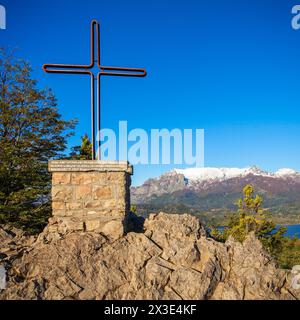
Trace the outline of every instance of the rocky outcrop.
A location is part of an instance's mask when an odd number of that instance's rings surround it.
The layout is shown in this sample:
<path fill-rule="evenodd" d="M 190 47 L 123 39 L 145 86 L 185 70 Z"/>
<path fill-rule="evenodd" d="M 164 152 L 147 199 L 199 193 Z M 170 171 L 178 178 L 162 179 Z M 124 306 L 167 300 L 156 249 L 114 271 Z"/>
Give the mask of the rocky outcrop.
<path fill-rule="evenodd" d="M 0 265 L 3 265 L 7 269 L 9 269 L 13 262 L 17 259 L 23 256 L 24 252 L 27 252 L 36 240 L 36 238 L 32 236 L 28 236 L 22 231 L 16 228 L 11 226 L 4 225 L 0 227 Z"/>
<path fill-rule="evenodd" d="M 259 241 L 251 234 L 243 244 L 235 242 L 232 238 L 224 244 L 215 241 L 207 236 L 205 230 L 197 218 L 187 215 L 169 215 L 161 213 L 149 217 L 144 224 L 144 231 L 139 233 L 131 232 L 116 241 L 101 234 L 86 232 L 72 232 L 65 234 L 53 234 L 48 226 L 37 240 L 16 238 L 9 232 L 4 237 L 10 239 L 4 243 L 1 237 L 2 251 L 4 247 L 20 241 L 28 245 L 21 247 L 17 257 L 1 256 L 0 264 L 5 264 L 8 275 L 7 289 L 0 291 L 0 299 L 160 299 L 190 299 L 195 300 L 208 299 L 300 299 L 300 290 L 291 288 L 292 273 L 277 268 L 274 262 L 263 249 Z M 0 233 L 3 238 L 3 228 Z"/>

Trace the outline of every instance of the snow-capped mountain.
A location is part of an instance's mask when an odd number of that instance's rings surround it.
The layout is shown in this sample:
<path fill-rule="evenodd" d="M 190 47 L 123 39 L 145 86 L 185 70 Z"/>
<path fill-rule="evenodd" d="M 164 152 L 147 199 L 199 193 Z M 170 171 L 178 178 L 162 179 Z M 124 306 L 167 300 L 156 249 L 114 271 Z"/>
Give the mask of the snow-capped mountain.
<path fill-rule="evenodd" d="M 265 206 L 283 215 L 291 214 L 300 220 L 300 173 L 292 169 L 281 169 L 275 172 L 267 172 L 255 166 L 244 168 L 201 168 L 175 169 L 162 175 L 158 178 L 148 180 L 141 186 L 137 187 L 133 187 L 131 192 L 132 202 L 148 212 L 177 210 L 179 213 L 183 212 L 224 211 L 224 209 L 233 209 L 235 200 L 240 197 L 243 187 L 248 184 L 252 184 L 257 192 L 263 196 L 265 201 Z"/>
<path fill-rule="evenodd" d="M 253 166 L 254 167 L 240 168 L 200 168 L 178 169 L 174 169 L 175 174 L 181 174 L 187 179 L 195 181 L 216 180 L 221 181 L 239 177 L 241 178 L 250 175 L 270 177 L 279 178 L 284 178 L 291 177 L 300 176 L 300 173 L 292 169 L 281 169 L 274 173 L 269 172 L 261 170 L 257 167 Z"/>

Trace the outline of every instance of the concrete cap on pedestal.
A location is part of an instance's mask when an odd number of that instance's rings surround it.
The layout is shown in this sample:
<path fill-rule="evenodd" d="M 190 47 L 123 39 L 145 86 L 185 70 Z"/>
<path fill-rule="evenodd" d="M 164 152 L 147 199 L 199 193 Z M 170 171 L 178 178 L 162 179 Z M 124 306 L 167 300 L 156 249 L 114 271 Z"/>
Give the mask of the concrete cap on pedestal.
<path fill-rule="evenodd" d="M 125 172 L 132 175 L 133 173 L 133 169 L 132 165 L 130 165 L 128 161 L 108 161 L 86 160 L 54 160 L 48 162 L 48 168 L 49 172 L 107 172 Z"/>

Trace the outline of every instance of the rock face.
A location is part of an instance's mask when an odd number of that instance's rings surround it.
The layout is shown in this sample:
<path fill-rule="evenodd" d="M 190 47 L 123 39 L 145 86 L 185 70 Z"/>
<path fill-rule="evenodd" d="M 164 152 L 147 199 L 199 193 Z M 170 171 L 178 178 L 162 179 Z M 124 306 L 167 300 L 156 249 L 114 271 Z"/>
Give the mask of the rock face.
<path fill-rule="evenodd" d="M 7 226 L 0 226 L 0 264 L 4 264 L 7 268 L 11 266 L 12 262 L 21 257 L 22 257 L 23 253 L 27 251 L 30 246 L 36 241 L 36 237 L 30 237 L 25 235 L 25 233 L 18 229 L 13 227 Z"/>
<path fill-rule="evenodd" d="M 17 257 L 0 255 L 0 265 L 4 264 L 8 272 L 7 289 L 0 291 L 0 299 L 169 299 L 295 299 L 300 298 L 300 290 L 291 288 L 292 272 L 277 269 L 275 264 L 264 251 L 259 241 L 251 234 L 242 245 L 231 239 L 224 244 L 215 241 L 208 237 L 203 227 L 197 218 L 187 215 L 169 215 L 161 213 L 150 217 L 145 221 L 143 233 L 130 232 L 116 241 L 101 234 L 89 232 L 71 232 L 65 235 L 53 234 L 49 225 L 35 242 L 30 238 L 22 239 L 23 246 Z M 9 238 L 8 242 L 1 240 L 2 247 L 1 252 L 20 239 L 0 228 L 0 237 Z"/>

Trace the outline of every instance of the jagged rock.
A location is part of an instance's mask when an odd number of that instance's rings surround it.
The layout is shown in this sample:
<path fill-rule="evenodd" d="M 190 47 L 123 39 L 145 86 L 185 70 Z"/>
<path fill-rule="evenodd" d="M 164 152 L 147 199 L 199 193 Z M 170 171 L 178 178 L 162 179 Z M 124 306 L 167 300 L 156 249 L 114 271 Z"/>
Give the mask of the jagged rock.
<path fill-rule="evenodd" d="M 15 242 L 18 248 L 22 248 L 19 256 L 11 261 L 11 265 L 6 265 L 8 272 L 8 287 L 0 292 L 0 299 L 110 299 L 247 299 L 300 299 L 300 290 L 290 287 L 294 274 L 277 268 L 274 262 L 263 249 L 260 243 L 252 233 L 242 245 L 230 238 L 225 244 L 217 242 L 207 236 L 203 227 L 197 218 L 187 215 L 170 215 L 161 213 L 149 217 L 144 224 L 144 232 L 131 232 L 116 240 L 97 233 L 85 232 L 72 232 L 65 234 L 54 234 L 50 224 L 36 241 L 24 249 L 18 241 L 27 242 L 22 238 L 0 229 L 2 249 L 10 243 Z"/>
<path fill-rule="evenodd" d="M 15 227 L 9 226 L 3 225 L 5 226 L 0 226 L 0 265 L 9 265 L 16 259 L 22 255 L 24 251 L 29 250 L 33 243 L 35 242 L 36 238 L 32 236 L 28 236 L 23 232 Z"/>

